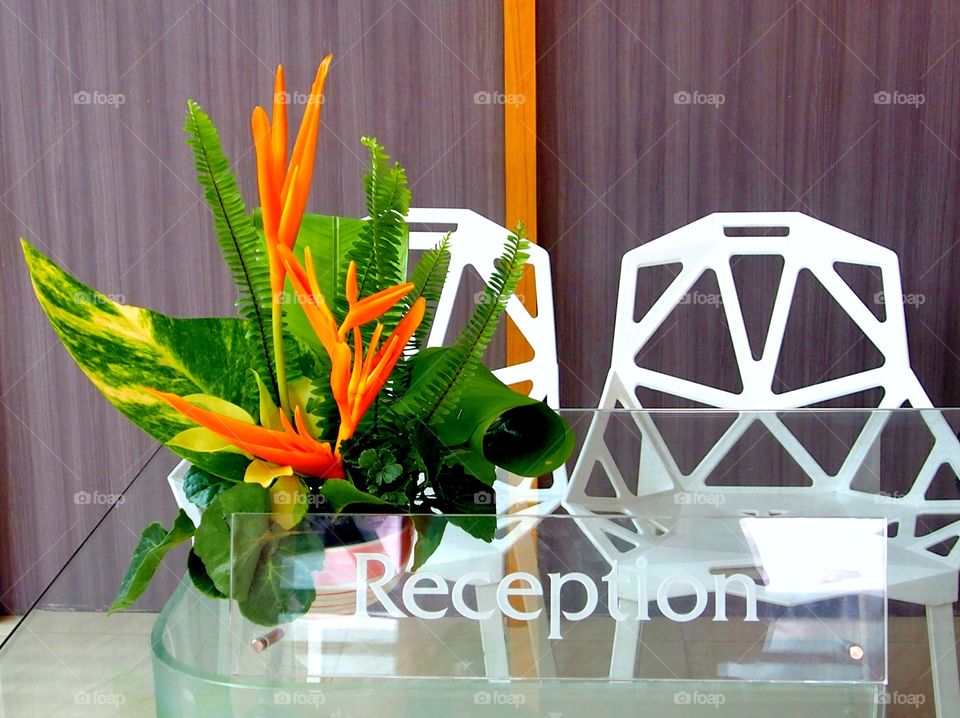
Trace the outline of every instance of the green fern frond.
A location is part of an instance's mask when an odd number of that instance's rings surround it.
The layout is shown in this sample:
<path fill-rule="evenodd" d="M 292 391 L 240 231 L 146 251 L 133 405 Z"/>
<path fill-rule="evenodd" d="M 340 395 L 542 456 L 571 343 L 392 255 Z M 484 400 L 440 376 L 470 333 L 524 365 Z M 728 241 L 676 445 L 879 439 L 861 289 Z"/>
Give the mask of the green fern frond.
<path fill-rule="evenodd" d="M 223 152 L 216 128 L 208 116 L 197 103 L 190 100 L 184 129 L 188 136 L 187 143 L 192 148 L 198 180 L 213 215 L 214 227 L 219 246 L 239 292 L 236 304 L 240 316 L 250 321 L 250 333 L 259 349 L 254 367 L 262 377 L 268 377 L 275 401 L 278 397 L 271 340 L 271 319 L 270 314 L 271 296 L 269 266 L 266 250 L 249 216 L 228 159 Z"/>
<path fill-rule="evenodd" d="M 414 288 L 404 301 L 404 311 L 408 310 L 418 298 L 423 297 L 427 303 L 425 315 L 412 340 L 412 349 L 420 350 L 426 342 L 432 326 L 437 306 L 448 272 L 451 257 L 449 247 L 451 233 L 448 232 L 434 249 L 424 253 L 416 267 L 410 281 L 414 284 Z"/>
<path fill-rule="evenodd" d="M 405 281 L 407 268 L 408 230 L 405 218 L 408 212 L 411 197 L 405 172 L 399 164 L 389 165 L 389 157 L 375 138 L 364 137 L 361 142 L 370 150 L 371 166 L 364 180 L 368 218 L 360 235 L 347 255 L 343 271 L 351 260 L 357 263 L 359 295 L 363 297 Z M 399 318 L 399 311 L 395 310 L 385 317 L 388 331 Z M 345 315 L 346 307 L 345 300 L 338 307 Z"/>
<path fill-rule="evenodd" d="M 516 232 L 508 239 L 503 253 L 497 262 L 495 272 L 485 287 L 483 299 L 477 306 L 465 328 L 454 344 L 444 352 L 443 357 L 420 377 L 416 377 L 396 407 L 396 414 L 403 419 L 418 419 L 428 424 L 444 417 L 457 402 L 464 385 L 480 364 L 481 359 L 495 332 L 499 320 L 522 275 L 522 270 L 528 256 L 525 252 L 527 245 L 524 225 L 518 224 Z"/>

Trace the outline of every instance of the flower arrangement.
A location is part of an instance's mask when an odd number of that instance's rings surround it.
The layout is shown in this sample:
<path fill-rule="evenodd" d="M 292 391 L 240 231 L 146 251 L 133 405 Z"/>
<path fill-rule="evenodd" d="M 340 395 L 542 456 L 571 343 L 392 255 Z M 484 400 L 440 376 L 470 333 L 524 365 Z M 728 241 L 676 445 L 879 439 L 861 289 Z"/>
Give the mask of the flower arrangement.
<path fill-rule="evenodd" d="M 272 117 L 260 106 L 251 115 L 260 208 L 248 213 L 213 123 L 196 102 L 189 101 L 185 128 L 221 251 L 238 288 L 238 318 L 177 318 L 117 303 L 81 283 L 23 240 L 23 247 L 35 292 L 59 338 L 92 382 L 123 414 L 191 464 L 183 485 L 188 498 L 204 511 L 199 527 L 181 509 L 169 530 L 156 522 L 145 528 L 111 609 L 127 608 L 141 596 L 164 556 L 174 547 L 193 538 L 187 569 L 196 587 L 211 596 L 235 598 L 246 617 L 266 625 L 308 610 L 315 597 L 308 590 L 254 584 L 268 580 L 273 555 L 304 544 L 314 550 L 316 518 L 370 512 L 411 516 L 416 529 L 415 564 L 422 564 L 438 545 L 449 522 L 481 540 L 493 540 L 495 501 L 475 498 L 490 495 L 498 467 L 528 477 L 552 472 L 568 458 L 574 440 L 563 420 L 546 405 L 510 390 L 480 362 L 519 279 L 527 255 L 522 224 L 506 243 L 496 269 L 462 334 L 446 348 L 424 348 L 451 257 L 449 234 L 409 272 L 406 215 L 411 201 L 404 171 L 373 138 L 362 139 L 371 157 L 365 184 L 367 219 L 306 213 L 326 77 L 331 59 L 328 55 L 319 66 L 292 151 L 288 153 L 286 93 L 282 66 L 276 72 Z M 262 515 L 264 523 L 254 536 L 243 586 L 231 572 L 231 517 L 237 513 Z"/>

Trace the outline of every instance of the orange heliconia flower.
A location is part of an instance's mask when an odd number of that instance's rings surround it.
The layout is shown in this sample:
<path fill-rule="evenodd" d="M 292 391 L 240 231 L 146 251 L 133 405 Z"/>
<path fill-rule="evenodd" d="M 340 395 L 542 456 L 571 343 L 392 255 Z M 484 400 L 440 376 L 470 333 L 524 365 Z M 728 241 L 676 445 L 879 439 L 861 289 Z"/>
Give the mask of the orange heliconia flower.
<path fill-rule="evenodd" d="M 277 246 L 292 248 L 296 240 L 307 202 L 313 170 L 324 84 L 332 56 L 327 55 L 318 68 L 292 154 L 287 162 L 287 99 L 282 65 L 278 66 L 275 77 L 272 125 L 264 108 L 258 105 L 253 111 L 251 123 L 256 153 L 258 182 L 264 231 L 266 237 L 270 264 L 272 290 L 275 295 L 283 290 L 284 268 L 277 256 Z"/>
<path fill-rule="evenodd" d="M 309 248 L 305 249 L 304 267 L 287 246 L 279 245 L 278 252 L 308 319 L 331 360 L 330 388 L 340 414 L 340 426 L 335 445 L 316 439 L 311 435 L 300 406 L 294 408 L 292 425 L 283 409 L 279 413 L 282 430 L 271 429 L 208 410 L 176 395 L 152 389 L 147 390 L 169 404 L 182 415 L 220 436 L 233 445 L 256 458 L 281 466 L 289 466 L 298 474 L 323 479 L 345 477 L 339 448 L 343 441 L 353 436 L 362 418 L 383 387 L 425 314 L 426 302 L 423 296 L 417 299 L 386 340 L 381 343 L 384 325 L 378 321 L 367 347 L 363 347 L 361 326 L 377 319 L 389 310 L 413 288 L 411 282 L 391 287 L 361 299 L 358 295 L 355 263 L 350 262 L 346 280 L 346 294 L 349 308 L 343 323 L 338 325 L 319 289 Z"/>
<path fill-rule="evenodd" d="M 349 309 L 343 322 L 339 327 L 319 289 L 309 248 L 305 250 L 303 267 L 290 250 L 282 245 L 278 251 L 306 315 L 331 361 L 331 391 L 339 409 L 340 425 L 335 449 L 339 450 L 341 443 L 353 435 L 361 419 L 384 385 L 410 339 L 424 317 L 427 301 L 422 297 L 417 299 L 381 347 L 383 324 L 378 321 L 365 353 L 360 326 L 378 318 L 388 311 L 414 287 L 410 282 L 395 286 L 360 299 L 358 293 L 355 262 L 349 264 L 346 280 L 346 293 Z"/>
<path fill-rule="evenodd" d="M 341 458 L 333 452 L 329 443 L 316 440 L 310 435 L 299 407 L 294 410 L 294 428 L 283 412 L 279 414 L 283 430 L 274 430 L 252 424 L 199 407 L 176 395 L 147 388 L 149 392 L 165 401 L 185 417 L 221 436 L 235 446 L 257 458 L 283 466 L 290 466 L 295 471 L 304 475 L 319 478 L 344 478 Z"/>

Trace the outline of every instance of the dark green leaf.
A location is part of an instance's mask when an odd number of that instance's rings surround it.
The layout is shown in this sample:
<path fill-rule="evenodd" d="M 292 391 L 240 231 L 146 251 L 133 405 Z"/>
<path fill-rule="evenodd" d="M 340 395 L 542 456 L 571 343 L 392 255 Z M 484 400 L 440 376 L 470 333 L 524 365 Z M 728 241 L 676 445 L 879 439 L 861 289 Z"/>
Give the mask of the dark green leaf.
<path fill-rule="evenodd" d="M 416 571 L 423 566 L 440 545 L 447 523 L 447 519 L 439 515 L 422 515 L 414 517 L 414 522 L 417 533 L 417 538 L 414 549 L 414 563 L 411 570 Z"/>
<path fill-rule="evenodd" d="M 237 482 L 227 480 L 214 475 L 192 464 L 184 477 L 183 488 L 187 499 L 200 508 L 205 509 L 219 494 L 235 485 Z"/>
<path fill-rule="evenodd" d="M 150 523 L 143 532 L 124 576 L 117 594 L 109 609 L 109 613 L 124 609 L 132 605 L 144 592 L 164 557 L 170 550 L 191 537 L 194 533 L 195 527 L 185 512 L 180 510 L 169 532 L 158 522 Z"/>
<path fill-rule="evenodd" d="M 192 548 L 188 555 L 187 566 L 189 575 L 195 588 L 203 594 L 209 597 L 219 599 L 227 597 L 217 589 L 209 575 L 202 561 Z"/>

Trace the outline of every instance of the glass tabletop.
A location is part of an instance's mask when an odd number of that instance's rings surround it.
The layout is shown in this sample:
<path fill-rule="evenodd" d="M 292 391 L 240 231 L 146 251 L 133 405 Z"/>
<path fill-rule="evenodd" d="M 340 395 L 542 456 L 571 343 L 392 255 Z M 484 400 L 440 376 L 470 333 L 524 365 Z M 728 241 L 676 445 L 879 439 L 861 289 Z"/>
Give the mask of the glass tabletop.
<path fill-rule="evenodd" d="M 320 598 L 306 615 L 282 617 L 280 634 L 247 620 L 237 602 L 209 600 L 185 579 L 186 545 L 166 557 L 152 586 L 134 610 L 105 615 L 141 530 L 151 520 L 169 526 L 177 505 L 166 483 L 179 459 L 159 449 L 0 648 L 0 716 L 294 716 L 442 715 L 587 716 L 604 709 L 644 708 L 668 716 L 705 715 L 880 715 L 887 678 L 887 597 L 910 597 L 911 581 L 892 565 L 907 563 L 931 584 L 957 585 L 951 552 L 913 548 L 949 533 L 957 510 L 953 484 L 938 488 L 939 466 L 950 461 L 956 414 L 918 411 L 640 412 L 564 411 L 578 436 L 578 449 L 564 471 L 537 481 L 501 476 L 499 544 L 457 543 L 415 574 L 402 564 L 367 609 L 367 583 L 349 593 L 350 615 Z M 457 581 L 487 565 L 503 567 L 488 577 L 502 638 L 489 635 L 491 623 L 479 620 L 482 581 Z M 929 501 L 938 501 L 939 525 L 922 527 L 916 518 L 933 516 Z M 729 587 L 729 612 L 719 620 L 719 586 Z M 506 653 L 506 669 L 491 661 L 500 640 Z M 525 512 L 503 493 L 526 496 Z M 508 540 L 508 526 L 520 525 L 520 535 Z M 515 598 L 538 583 L 536 595 Z M 518 570 L 536 581 L 517 583 Z M 900 543 L 890 526 L 900 522 Z"/>

